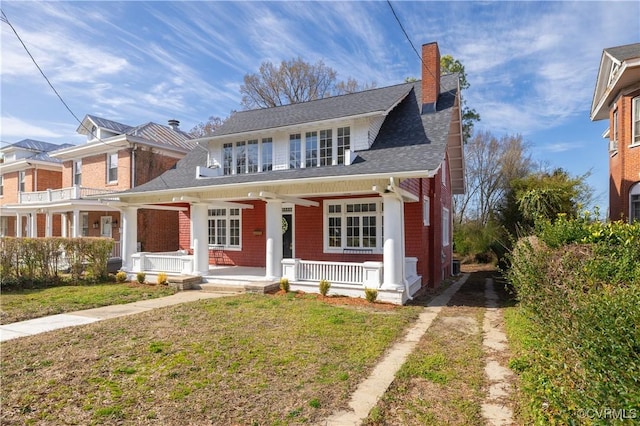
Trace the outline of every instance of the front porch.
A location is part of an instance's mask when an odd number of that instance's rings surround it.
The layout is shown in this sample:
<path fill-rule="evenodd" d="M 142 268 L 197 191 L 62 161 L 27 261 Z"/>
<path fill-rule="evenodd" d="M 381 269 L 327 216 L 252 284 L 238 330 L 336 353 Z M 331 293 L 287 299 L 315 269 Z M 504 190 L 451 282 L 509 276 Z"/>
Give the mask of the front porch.
<path fill-rule="evenodd" d="M 329 295 L 342 295 L 352 297 L 364 297 L 365 288 L 378 289 L 378 300 L 398 304 L 402 304 L 420 289 L 422 279 L 417 273 L 417 258 L 407 257 L 404 261 L 404 274 L 403 287 L 384 286 L 384 273 L 383 262 L 374 261 L 356 262 L 333 262 L 297 259 L 282 259 L 280 277 L 288 278 L 291 291 L 303 291 L 309 293 L 319 293 L 319 281 L 328 280 L 331 284 Z M 184 251 L 158 253 L 140 252 L 132 255 L 132 263 L 131 278 L 134 279 L 137 272 L 144 272 L 148 281 L 154 282 L 160 272 L 167 273 L 171 282 L 173 277 L 200 276 L 201 282 L 198 287 L 203 290 L 214 291 L 246 292 L 265 293 L 279 289 L 279 278 L 268 277 L 266 268 L 260 267 L 209 265 L 207 273 L 199 274 L 194 271 L 194 256 Z"/>

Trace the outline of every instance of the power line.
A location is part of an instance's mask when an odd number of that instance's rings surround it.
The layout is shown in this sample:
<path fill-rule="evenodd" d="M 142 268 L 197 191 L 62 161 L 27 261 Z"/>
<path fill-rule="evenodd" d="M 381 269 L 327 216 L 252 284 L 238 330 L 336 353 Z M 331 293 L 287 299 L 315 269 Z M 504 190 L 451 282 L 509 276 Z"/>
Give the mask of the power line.
<path fill-rule="evenodd" d="M 410 38 L 398 16 L 395 11 L 390 1 L 391 0 L 387 0 L 387 4 L 388 4 L 396 20 L 410 45 L 420 61 L 423 66 L 423 69 L 426 69 L 435 81 L 436 78 L 431 71 L 426 65 L 423 60 L 422 56 L 418 52 Z"/>
<path fill-rule="evenodd" d="M 3 23 L 4 22 L 9 25 L 13 32 L 36 67 L 48 84 L 58 98 L 65 107 L 80 125 L 92 135 L 100 142 L 106 145 L 108 145 L 95 135 L 92 131 L 87 128 L 71 109 L 53 85 L 33 56 L 16 30 L 10 22 L 4 11 L 5 10 L 0 9 L 2 15 L 0 19 Z"/>

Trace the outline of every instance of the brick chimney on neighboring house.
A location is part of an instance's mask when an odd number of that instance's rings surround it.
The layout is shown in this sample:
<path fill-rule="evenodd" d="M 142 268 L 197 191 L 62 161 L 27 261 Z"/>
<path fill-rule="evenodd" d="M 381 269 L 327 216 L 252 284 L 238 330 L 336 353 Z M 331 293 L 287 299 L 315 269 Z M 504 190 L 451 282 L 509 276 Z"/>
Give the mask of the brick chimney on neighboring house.
<path fill-rule="evenodd" d="M 422 113 L 434 112 L 436 109 L 436 105 L 440 92 L 440 54 L 437 42 L 422 45 Z"/>

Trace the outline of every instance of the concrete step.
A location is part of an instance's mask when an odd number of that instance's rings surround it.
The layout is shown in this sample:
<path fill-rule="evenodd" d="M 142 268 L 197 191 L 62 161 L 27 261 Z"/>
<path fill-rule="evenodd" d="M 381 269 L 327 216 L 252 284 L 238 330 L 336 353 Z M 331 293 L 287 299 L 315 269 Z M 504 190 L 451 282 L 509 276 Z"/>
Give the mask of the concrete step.
<path fill-rule="evenodd" d="M 202 291 L 209 292 L 218 292 L 241 293 L 254 293 L 263 294 L 278 290 L 279 288 L 279 283 L 274 283 L 271 281 L 245 281 L 226 279 L 207 279 L 208 282 L 204 282 L 198 285 Z"/>

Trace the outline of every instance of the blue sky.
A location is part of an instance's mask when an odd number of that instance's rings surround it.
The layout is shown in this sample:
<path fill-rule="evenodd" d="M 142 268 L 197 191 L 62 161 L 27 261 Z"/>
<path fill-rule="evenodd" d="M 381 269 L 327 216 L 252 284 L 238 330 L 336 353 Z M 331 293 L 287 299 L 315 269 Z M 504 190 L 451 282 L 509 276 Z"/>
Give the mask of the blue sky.
<path fill-rule="evenodd" d="M 77 117 L 92 114 L 131 125 L 179 119 L 185 131 L 213 115 L 223 117 L 241 108 L 239 88 L 245 74 L 255 72 L 263 61 L 277 62 L 299 56 L 311 63 L 320 60 L 337 71 L 340 81 L 351 77 L 380 87 L 400 83 L 408 76 L 420 77 L 420 63 L 385 1 L 317 2 L 134 2 L 24 2 L 4 0 L 1 7 L 36 60 Z M 608 123 L 589 121 L 589 114 L 602 48 L 640 42 L 640 2 L 581 2 L 395 1 L 391 2 L 418 52 L 422 43 L 437 41 L 442 54 L 450 54 L 464 63 L 471 86 L 464 94 L 468 104 L 483 117 L 477 128 L 497 135 L 522 134 L 535 158 L 553 167 L 562 167 L 575 175 L 593 172 L 589 182 L 595 188 L 599 206 L 607 207 L 608 167 L 607 142 L 600 138 Z M 7 24 L 1 23 L 1 145 L 28 138 L 58 143 L 82 143 L 84 139 L 75 134 L 78 124 L 47 85 Z"/>

